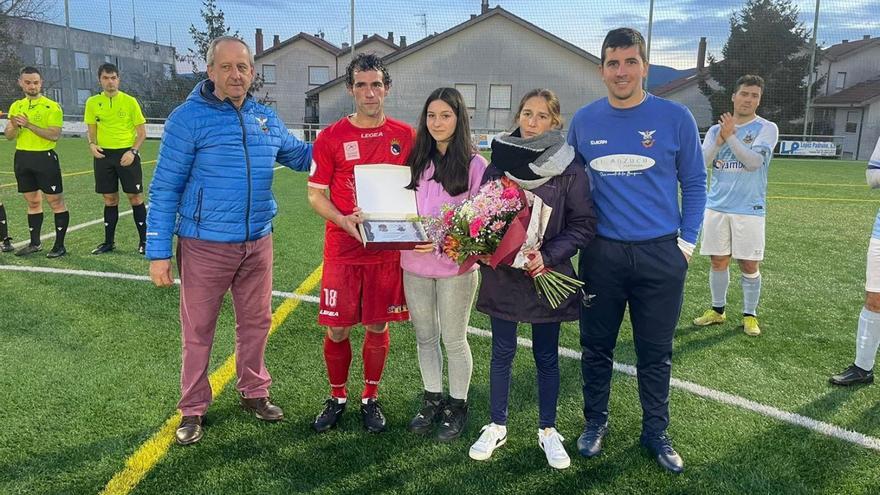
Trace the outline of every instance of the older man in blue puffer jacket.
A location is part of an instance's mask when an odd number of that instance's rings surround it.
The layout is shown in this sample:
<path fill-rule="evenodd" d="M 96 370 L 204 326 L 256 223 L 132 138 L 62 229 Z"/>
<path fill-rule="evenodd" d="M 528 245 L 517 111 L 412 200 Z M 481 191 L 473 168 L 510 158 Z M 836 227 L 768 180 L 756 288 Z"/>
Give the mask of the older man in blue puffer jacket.
<path fill-rule="evenodd" d="M 184 445 L 200 441 L 204 415 L 213 397 L 207 374 L 211 348 L 220 306 L 227 290 L 231 290 L 236 320 L 236 368 L 241 404 L 259 419 L 271 421 L 283 420 L 283 411 L 269 400 L 270 377 L 263 359 L 271 318 L 272 260 L 272 219 L 278 209 L 271 190 L 275 161 L 298 171 L 307 171 L 311 162 L 311 146 L 293 138 L 271 108 L 255 102 L 248 93 L 254 74 L 253 58 L 247 45 L 235 37 L 219 37 L 210 44 L 206 61 L 209 79 L 198 84 L 184 103 L 174 110 L 166 122 L 155 173 L 151 184 L 146 253 L 152 281 L 159 287 L 172 286 L 172 235 L 178 235 L 177 262 L 181 280 L 180 313 L 183 340 L 180 409 L 183 417 L 175 436 L 178 443 Z"/>

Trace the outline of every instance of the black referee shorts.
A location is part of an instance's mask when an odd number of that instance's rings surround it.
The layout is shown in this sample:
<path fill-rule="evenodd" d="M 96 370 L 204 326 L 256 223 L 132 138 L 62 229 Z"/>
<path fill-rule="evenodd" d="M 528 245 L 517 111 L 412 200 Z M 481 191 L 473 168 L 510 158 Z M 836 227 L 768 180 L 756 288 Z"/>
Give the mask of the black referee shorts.
<path fill-rule="evenodd" d="M 14 171 L 19 193 L 27 193 L 39 190 L 46 194 L 59 194 L 63 192 L 62 176 L 58 156 L 54 150 L 44 151 L 34 151 L 16 150 L 14 157 Z"/>
<path fill-rule="evenodd" d="M 128 166 L 122 166 L 120 162 L 122 157 L 130 148 L 118 149 L 103 149 L 104 158 L 94 158 L 95 191 L 100 194 L 108 194 L 118 192 L 120 182 L 124 192 L 128 194 L 143 194 L 143 177 L 140 157 L 136 156 L 133 162 Z"/>

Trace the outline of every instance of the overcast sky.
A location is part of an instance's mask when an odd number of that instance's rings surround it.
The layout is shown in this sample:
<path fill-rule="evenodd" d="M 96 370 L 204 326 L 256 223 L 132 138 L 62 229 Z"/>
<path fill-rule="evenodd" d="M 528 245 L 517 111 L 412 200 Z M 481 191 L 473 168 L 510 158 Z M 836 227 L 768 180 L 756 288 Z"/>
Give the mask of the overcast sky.
<path fill-rule="evenodd" d="M 175 45 L 182 54 L 192 43 L 188 30 L 190 23 L 203 28 L 200 12 L 201 0 L 69 0 L 71 27 L 109 33 L 111 6 L 113 34 L 130 37 L 136 33 L 140 39 Z M 596 55 L 607 30 L 621 26 L 633 26 L 647 35 L 650 0 L 492 0 L 489 7 L 498 5 L 516 15 Z M 266 46 L 271 46 L 273 35 L 278 34 L 282 41 L 302 31 L 313 34 L 322 30 L 327 40 L 337 45 L 350 39 L 350 0 L 217 0 L 218 7 L 225 12 L 227 24 L 253 45 L 255 28 L 262 27 Z M 707 37 L 709 53 L 719 55 L 729 33 L 729 18 L 745 4 L 745 0 L 655 0 L 651 62 L 681 69 L 694 67 L 698 41 L 701 36 Z M 403 34 L 410 44 L 424 37 L 425 33 L 442 32 L 480 12 L 480 0 L 355 0 L 355 25 L 356 41 L 364 34 L 395 32 L 395 42 Z M 861 39 L 863 35 L 880 36 L 880 0 L 825 0 L 821 2 L 818 42 L 826 47 L 846 39 Z M 816 0 L 796 0 L 802 21 L 808 29 L 812 29 Z M 64 24 L 64 1 L 58 0 L 55 12 L 49 14 L 53 22 Z"/>

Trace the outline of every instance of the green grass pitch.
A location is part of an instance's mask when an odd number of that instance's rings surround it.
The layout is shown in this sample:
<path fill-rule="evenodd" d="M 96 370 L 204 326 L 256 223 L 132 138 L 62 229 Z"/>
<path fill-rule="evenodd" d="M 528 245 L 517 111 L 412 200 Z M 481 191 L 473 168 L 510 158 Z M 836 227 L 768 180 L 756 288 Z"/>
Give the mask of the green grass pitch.
<path fill-rule="evenodd" d="M 317 436 L 308 428 L 328 390 L 321 351 L 322 332 L 316 323 L 317 306 L 306 301 L 281 325 L 268 344 L 267 361 L 274 380 L 273 399 L 286 410 L 285 422 L 263 425 L 240 409 L 231 383 L 210 408 L 205 438 L 197 446 L 172 448 L 131 493 L 140 494 L 312 493 L 317 494 L 405 493 L 596 493 L 707 493 L 880 494 L 880 453 L 743 409 L 672 389 L 670 433 L 687 466 L 682 476 L 666 475 L 638 445 L 640 417 L 635 378 L 615 372 L 611 400 L 611 429 L 603 455 L 590 461 L 578 457 L 574 443 L 582 427 L 579 362 L 561 357 L 562 384 L 558 425 L 573 465 L 563 472 L 549 468 L 536 442 L 537 406 L 534 364 L 529 349 L 519 349 L 514 368 L 508 443 L 487 462 L 471 461 L 466 451 L 488 419 L 489 339 L 471 335 L 475 366 L 470 396 L 471 418 L 463 439 L 446 445 L 407 433 L 404 427 L 417 409 L 421 387 L 412 328 L 407 324 L 393 326 L 391 351 L 380 391 L 391 429 L 380 436 L 363 433 L 355 406 L 348 411 L 339 429 Z M 180 357 L 177 288 L 161 290 L 144 281 L 0 270 L 0 478 L 0 494 L 97 493 L 176 409 Z M 874 437 L 880 437 L 880 386 L 845 389 L 830 388 L 827 377 L 853 361 L 855 327 L 863 300 L 865 253 L 879 198 L 864 183 L 864 163 L 818 160 L 774 159 L 770 171 L 766 255 L 760 317 L 763 334 L 758 338 L 745 337 L 735 316 L 723 325 L 697 329 L 689 321 L 708 307 L 708 260 L 698 256 L 692 261 L 675 346 L 673 377 Z M 274 186 L 280 212 L 275 223 L 275 290 L 292 292 L 321 262 L 323 225 L 306 200 L 306 174 L 278 170 Z M 148 263 L 136 254 L 137 237 L 130 215 L 120 218 L 116 252 L 99 257 L 88 254 L 104 237 L 100 223 L 68 233 L 68 256 L 58 260 L 0 255 L 0 265 L 55 268 L 147 275 Z M 65 191 L 72 226 L 102 218 L 102 201 L 94 192 L 90 159 L 84 139 L 63 139 L 58 149 L 65 177 Z M 27 238 L 24 202 L 14 185 L 11 142 L 0 143 L 0 193 L 16 243 Z M 219 366 L 233 351 L 233 313 L 227 300 L 218 325 L 212 366 Z M 631 329 L 624 324 L 615 360 L 635 365 Z M 360 392 L 360 331 L 354 331 L 351 394 Z M 742 306 L 737 268 L 732 268 L 728 315 L 736 315 Z M 578 350 L 577 325 L 565 324 L 560 345 Z M 150 141 L 142 149 L 143 161 L 155 160 L 158 142 Z M 488 329 L 488 318 L 474 311 L 471 326 Z M 145 164 L 146 184 L 156 164 Z"/>

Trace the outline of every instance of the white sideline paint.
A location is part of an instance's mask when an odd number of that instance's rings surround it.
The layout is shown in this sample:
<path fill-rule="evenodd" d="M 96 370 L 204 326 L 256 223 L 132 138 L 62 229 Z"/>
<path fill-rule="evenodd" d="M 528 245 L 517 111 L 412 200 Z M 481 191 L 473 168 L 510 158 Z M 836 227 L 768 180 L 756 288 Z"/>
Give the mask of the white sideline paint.
<path fill-rule="evenodd" d="M 103 218 L 98 219 L 83 223 L 68 227 L 67 232 L 68 233 L 99 224 L 103 224 Z M 48 233 L 41 235 L 41 242 L 50 239 L 54 239 L 55 235 L 55 229 L 52 225 Z M 30 243 L 30 239 L 27 239 L 13 244 L 13 247 L 18 248 L 24 247 Z M 124 216 L 132 214 L 132 210 L 129 209 L 118 214 L 120 218 Z M 50 210 L 48 215 L 49 219 L 49 224 L 51 225 L 52 212 Z"/>
<path fill-rule="evenodd" d="M 756 402 L 736 395 L 716 390 L 688 381 L 672 378 L 671 386 L 701 397 L 756 413 L 783 422 L 814 431 L 823 435 L 839 439 L 869 449 L 880 451 L 880 439 L 801 415 Z M 24 272 L 47 273 L 140 281 L 150 281 L 148 276 L 109 272 L 103 272 L 42 267 L 0 265 L 0 270 Z M 310 303 L 319 303 L 319 298 L 315 296 L 298 294 L 289 292 L 273 291 L 272 296 L 283 298 L 293 298 Z M 614 362 L 613 370 L 631 376 L 636 376 L 637 372 L 635 366 Z M 559 347 L 559 355 L 571 359 L 579 360 L 581 356 L 579 351 L 572 349 Z M 468 326 L 468 332 L 473 335 L 491 338 L 491 331 Z M 517 337 L 518 345 L 527 348 L 532 348 L 532 340 L 522 337 Z M 179 279 L 175 279 L 174 284 L 180 284 Z"/>
<path fill-rule="evenodd" d="M 73 226 L 67 228 L 67 233 L 72 232 L 98 224 L 103 224 L 103 218 L 94 220 Z M 48 233 L 41 235 L 41 242 L 50 239 L 54 239 L 54 226 Z M 27 239 L 13 244 L 13 247 L 17 249 L 25 246 L 29 244 L 31 240 Z M 129 209 L 118 214 L 120 218 L 124 216 L 132 214 L 132 210 Z M 277 166 L 272 169 L 277 170 L 287 167 L 281 166 Z M 146 208 L 150 208 L 148 204 Z"/>

